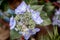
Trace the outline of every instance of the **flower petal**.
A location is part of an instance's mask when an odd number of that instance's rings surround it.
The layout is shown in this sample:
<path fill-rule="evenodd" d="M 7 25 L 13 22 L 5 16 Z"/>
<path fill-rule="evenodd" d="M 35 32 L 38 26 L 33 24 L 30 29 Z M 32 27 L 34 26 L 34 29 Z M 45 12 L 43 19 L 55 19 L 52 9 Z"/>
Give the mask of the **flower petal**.
<path fill-rule="evenodd" d="M 41 24 L 43 21 L 40 16 L 40 13 L 35 11 L 30 12 L 32 13 L 32 18 L 36 23 L 37 24 Z"/>
<path fill-rule="evenodd" d="M 27 8 L 27 12 L 30 12 L 30 5 L 28 5 Z"/>
<path fill-rule="evenodd" d="M 58 11 L 56 8 L 55 12 L 56 10 L 55 15 L 60 15 L 60 8 Z"/>
<path fill-rule="evenodd" d="M 37 24 L 41 24 L 43 21 L 40 17 L 38 19 L 37 17 L 35 21 L 36 23 Z"/>
<path fill-rule="evenodd" d="M 22 13 L 26 12 L 27 5 L 24 1 L 15 9 L 15 13 L 18 14 L 24 14 Z"/>
<path fill-rule="evenodd" d="M 38 28 L 33 29 L 37 32 L 39 32 L 41 30 Z"/>
<path fill-rule="evenodd" d="M 29 33 L 27 34 L 26 35 L 25 33 L 24 38 L 27 40 L 30 38 L 31 34 Z"/>
<path fill-rule="evenodd" d="M 13 17 L 13 15 L 10 19 L 10 29 L 13 29 L 15 27 L 16 23 L 16 22 Z"/>
<path fill-rule="evenodd" d="M 30 31 L 22 32 L 20 30 L 19 34 L 22 34 L 26 40 L 28 40 L 30 37 L 32 35 L 28 32 Z"/>
<path fill-rule="evenodd" d="M 32 30 L 33 32 L 33 34 L 35 34 L 41 30 L 38 28 L 36 28 Z"/>
<path fill-rule="evenodd" d="M 29 32 L 32 36 L 33 35 L 40 31 L 40 29 L 38 28 L 33 28 L 35 29 L 30 29 Z"/>

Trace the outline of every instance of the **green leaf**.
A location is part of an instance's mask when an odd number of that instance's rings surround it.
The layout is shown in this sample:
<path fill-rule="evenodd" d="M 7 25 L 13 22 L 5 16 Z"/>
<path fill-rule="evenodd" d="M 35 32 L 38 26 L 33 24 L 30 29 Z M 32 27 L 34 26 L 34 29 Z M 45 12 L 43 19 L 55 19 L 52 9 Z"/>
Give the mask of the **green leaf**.
<path fill-rule="evenodd" d="M 50 19 L 47 19 L 43 20 L 43 23 L 39 25 L 43 26 L 46 26 L 51 24 L 51 23 Z"/>
<path fill-rule="evenodd" d="M 43 11 L 42 11 L 40 15 L 43 20 L 43 23 L 39 24 L 42 26 L 46 26 L 51 24 L 51 21 L 47 15 L 47 13 Z"/>
<path fill-rule="evenodd" d="M 22 0 L 25 1 L 28 5 L 30 1 L 30 0 Z"/>
<path fill-rule="evenodd" d="M 48 35 L 40 35 L 39 37 L 38 35 L 38 40 L 50 40 L 50 39 Z"/>
<path fill-rule="evenodd" d="M 55 8 L 54 7 L 51 2 L 49 2 L 45 4 L 46 9 L 48 9 L 47 12 L 48 10 L 51 11 Z"/>
<path fill-rule="evenodd" d="M 41 7 L 36 10 L 40 12 L 41 10 L 42 12 L 42 10 L 44 6 L 45 5 L 41 5 L 39 6 Z"/>
<path fill-rule="evenodd" d="M 38 4 L 38 0 L 30 0 L 30 5 L 37 5 Z"/>
<path fill-rule="evenodd" d="M 47 35 L 45 35 L 44 38 L 44 40 L 50 40 L 49 36 Z"/>
<path fill-rule="evenodd" d="M 51 2 L 47 2 L 49 3 L 45 3 L 44 9 L 47 13 L 49 17 L 50 16 L 54 10 L 55 7 L 53 6 Z"/>
<path fill-rule="evenodd" d="M 4 0 L 0 0 L 0 6 L 1 4 L 3 1 Z"/>
<path fill-rule="evenodd" d="M 55 38 L 52 37 L 54 37 L 53 32 L 52 32 L 48 30 L 47 31 L 49 36 L 51 40 Z"/>
<path fill-rule="evenodd" d="M 14 30 L 10 30 L 10 36 L 11 40 L 13 40 L 17 38 L 20 38 L 21 35 L 17 32 Z"/>
<path fill-rule="evenodd" d="M 42 11 L 44 5 L 31 5 L 31 9 L 41 12 L 39 11 Z"/>
<path fill-rule="evenodd" d="M 24 0 L 28 5 L 32 5 L 33 3 L 33 5 L 38 3 L 37 0 Z"/>
<path fill-rule="evenodd" d="M 53 27 L 54 31 L 54 36 L 58 36 L 58 31 L 57 26 L 55 26 Z"/>
<path fill-rule="evenodd" d="M 43 37 L 43 34 L 40 39 L 41 40 L 45 39 Z"/>
<path fill-rule="evenodd" d="M 57 39 L 58 40 L 60 40 L 60 34 Z"/>
<path fill-rule="evenodd" d="M 3 0 L 3 2 L 1 4 L 1 10 L 4 11 L 5 11 L 9 8 L 7 0 Z"/>

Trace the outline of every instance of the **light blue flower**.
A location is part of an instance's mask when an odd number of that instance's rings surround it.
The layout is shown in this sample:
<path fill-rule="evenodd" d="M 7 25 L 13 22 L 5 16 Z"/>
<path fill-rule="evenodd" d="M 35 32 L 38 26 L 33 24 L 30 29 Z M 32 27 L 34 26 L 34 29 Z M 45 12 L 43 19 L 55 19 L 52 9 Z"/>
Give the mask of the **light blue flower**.
<path fill-rule="evenodd" d="M 27 11 L 28 12 L 30 12 L 30 5 L 27 5 L 23 0 L 22 2 L 15 10 L 15 14 L 25 14 L 23 13 Z"/>
<path fill-rule="evenodd" d="M 58 18 L 60 17 L 56 16 L 58 17 L 53 17 L 53 23 L 51 24 L 56 25 L 60 26 L 60 20 Z"/>
<path fill-rule="evenodd" d="M 14 18 L 13 19 L 13 15 L 10 19 L 10 25 L 9 23 L 11 31 L 13 28 L 14 30 L 14 28 L 16 24 L 16 22 Z"/>
<path fill-rule="evenodd" d="M 56 10 L 55 15 L 53 18 L 53 23 L 51 24 L 60 26 L 60 9 L 58 10 Z"/>
<path fill-rule="evenodd" d="M 28 40 L 30 38 L 31 34 L 29 31 L 24 32 L 20 31 L 19 34 L 22 34 L 26 40 Z"/>
<path fill-rule="evenodd" d="M 24 35 L 24 38 L 27 40 L 30 38 L 31 34 L 29 33 L 28 33 Z"/>
<path fill-rule="evenodd" d="M 32 12 L 32 18 L 36 23 L 37 24 L 41 24 L 43 21 L 40 16 L 40 12 L 34 11 L 32 9 L 31 14 Z"/>
<path fill-rule="evenodd" d="M 23 35 L 26 40 L 27 40 L 31 37 L 30 36 L 35 34 L 41 30 L 39 28 L 35 28 L 33 29 L 29 29 L 28 31 L 24 32 L 18 32 Z"/>
<path fill-rule="evenodd" d="M 24 35 L 24 37 L 26 40 L 30 38 L 30 36 L 35 34 L 41 30 L 38 28 L 34 28 L 36 29 L 32 29 L 28 31 L 29 33 Z"/>
<path fill-rule="evenodd" d="M 15 9 L 15 13 L 18 14 L 23 14 L 25 11 L 26 13 L 27 5 L 24 1 Z"/>
<path fill-rule="evenodd" d="M 52 24 L 55 25 L 56 25 L 60 26 L 60 20 L 54 20 Z"/>
<path fill-rule="evenodd" d="M 32 36 L 33 35 L 40 31 L 40 29 L 38 28 L 33 29 L 29 30 L 29 34 L 30 32 Z"/>
<path fill-rule="evenodd" d="M 56 8 L 55 12 L 56 10 L 55 15 L 60 15 L 60 7 L 58 11 Z"/>

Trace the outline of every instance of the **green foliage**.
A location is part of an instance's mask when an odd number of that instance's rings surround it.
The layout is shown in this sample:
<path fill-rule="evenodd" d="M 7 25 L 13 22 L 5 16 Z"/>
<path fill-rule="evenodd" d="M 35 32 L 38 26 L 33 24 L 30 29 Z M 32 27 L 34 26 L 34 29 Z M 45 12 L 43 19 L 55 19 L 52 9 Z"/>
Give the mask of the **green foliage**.
<path fill-rule="evenodd" d="M 10 30 L 10 40 L 12 40 L 20 38 L 21 35 L 16 31 L 14 30 Z"/>
<path fill-rule="evenodd" d="M 49 3 L 45 3 L 44 9 L 47 13 L 48 17 L 49 16 L 53 13 L 55 7 L 53 6 L 51 2 L 47 2 Z"/>
<path fill-rule="evenodd" d="M 58 34 L 58 30 L 56 25 L 55 27 L 54 25 L 53 30 L 52 32 L 48 31 L 49 33 L 47 34 L 51 34 L 49 36 L 51 40 L 60 40 L 60 35 Z"/>
<path fill-rule="evenodd" d="M 38 37 L 38 40 L 50 40 L 48 35 L 40 35 L 42 36 Z"/>
<path fill-rule="evenodd" d="M 3 1 L 4 0 L 0 0 L 0 6 L 1 4 Z"/>
<path fill-rule="evenodd" d="M 23 0 L 28 4 L 33 5 L 38 4 L 38 0 Z"/>
<path fill-rule="evenodd" d="M 42 11 L 41 12 L 40 16 L 42 17 L 43 21 L 42 25 L 41 23 L 40 25 L 42 26 L 46 26 L 51 24 L 51 20 L 49 18 L 46 12 Z"/>
<path fill-rule="evenodd" d="M 8 4 L 8 1 L 6 0 L 0 0 L 0 18 L 7 22 L 9 22 L 9 19 L 11 15 L 14 15 L 14 11 L 13 13 Z"/>
<path fill-rule="evenodd" d="M 41 12 L 44 6 L 45 5 L 31 5 L 31 9 Z"/>
<path fill-rule="evenodd" d="M 35 9 L 33 10 L 41 12 L 40 13 L 41 18 L 42 16 L 43 22 L 42 24 L 39 25 L 43 26 L 46 26 L 51 24 L 51 21 L 48 15 L 48 12 L 43 11 L 44 7 L 44 5 L 34 5 L 32 6 L 31 4 L 31 9 Z M 50 12 L 50 11 L 49 10 L 49 12 Z"/>
<path fill-rule="evenodd" d="M 39 0 L 38 3 L 42 5 L 46 3 L 45 2 L 44 0 Z"/>
<path fill-rule="evenodd" d="M 0 7 L 1 5 L 1 9 L 2 11 L 6 11 L 8 8 L 8 4 L 7 0 L 2 0 Z"/>
<path fill-rule="evenodd" d="M 50 31 L 50 30 L 46 28 L 48 33 L 47 35 L 43 35 L 39 36 L 38 40 L 60 40 L 60 34 L 59 36 L 57 26 L 54 26 L 53 29 L 53 31 Z"/>
<path fill-rule="evenodd" d="M 54 7 L 51 2 L 47 2 L 49 3 L 45 3 L 45 9 L 48 13 L 49 10 L 50 12 L 53 11 Z"/>

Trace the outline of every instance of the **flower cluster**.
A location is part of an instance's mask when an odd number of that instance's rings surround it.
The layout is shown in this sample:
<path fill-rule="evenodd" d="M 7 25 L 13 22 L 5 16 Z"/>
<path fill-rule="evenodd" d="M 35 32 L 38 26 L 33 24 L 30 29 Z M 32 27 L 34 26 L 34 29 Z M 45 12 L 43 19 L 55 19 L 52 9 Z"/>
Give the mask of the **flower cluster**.
<path fill-rule="evenodd" d="M 41 24 L 43 21 L 41 17 L 40 16 L 40 12 L 34 10 L 30 8 L 30 5 L 28 5 L 23 1 L 15 10 L 15 12 L 16 16 L 14 18 L 13 15 L 10 19 L 10 28 L 11 30 L 14 29 L 17 31 L 18 31 L 18 33 L 23 35 L 26 40 L 28 40 L 30 36 L 36 34 L 36 32 L 39 32 L 41 30 L 39 28 L 35 28 L 36 24 Z"/>
<path fill-rule="evenodd" d="M 60 9 L 58 10 L 56 10 L 55 15 L 53 18 L 53 25 L 57 25 L 60 26 Z"/>

